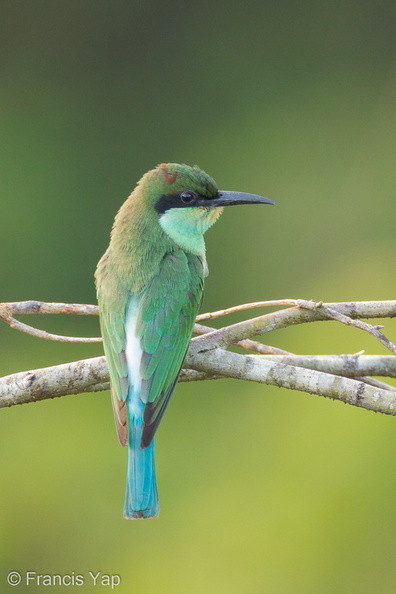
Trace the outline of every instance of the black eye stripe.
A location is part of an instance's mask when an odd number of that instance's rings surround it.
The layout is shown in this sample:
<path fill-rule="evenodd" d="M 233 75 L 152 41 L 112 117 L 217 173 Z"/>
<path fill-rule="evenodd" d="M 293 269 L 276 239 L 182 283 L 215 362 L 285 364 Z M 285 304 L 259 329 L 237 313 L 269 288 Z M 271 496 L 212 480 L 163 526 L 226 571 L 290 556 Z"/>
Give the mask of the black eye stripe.
<path fill-rule="evenodd" d="M 161 195 L 157 201 L 155 205 L 155 210 L 160 214 L 164 214 L 168 210 L 175 208 L 179 208 L 190 207 L 194 206 L 195 202 L 199 201 L 201 197 L 195 192 L 186 190 L 180 193 L 168 194 Z"/>
<path fill-rule="evenodd" d="M 163 214 L 167 211 L 173 208 L 202 207 L 211 206 L 210 202 L 218 196 L 218 192 L 211 196 L 204 196 L 192 190 L 184 190 L 181 192 L 160 195 L 154 207 L 158 214 Z"/>

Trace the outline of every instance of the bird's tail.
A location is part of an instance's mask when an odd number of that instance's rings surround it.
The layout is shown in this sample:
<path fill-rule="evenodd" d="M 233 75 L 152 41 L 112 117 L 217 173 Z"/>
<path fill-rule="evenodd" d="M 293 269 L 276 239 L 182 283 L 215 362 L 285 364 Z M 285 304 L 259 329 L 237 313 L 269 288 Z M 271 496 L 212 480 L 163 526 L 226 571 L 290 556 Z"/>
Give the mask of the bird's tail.
<path fill-rule="evenodd" d="M 143 425 L 143 419 L 140 417 L 131 417 L 129 423 L 128 471 L 127 476 L 126 495 L 124 509 L 124 517 L 131 519 L 143 519 L 158 516 L 159 509 L 155 474 L 154 451 L 154 442 L 153 440 L 147 448 L 142 449 L 140 445 Z"/>

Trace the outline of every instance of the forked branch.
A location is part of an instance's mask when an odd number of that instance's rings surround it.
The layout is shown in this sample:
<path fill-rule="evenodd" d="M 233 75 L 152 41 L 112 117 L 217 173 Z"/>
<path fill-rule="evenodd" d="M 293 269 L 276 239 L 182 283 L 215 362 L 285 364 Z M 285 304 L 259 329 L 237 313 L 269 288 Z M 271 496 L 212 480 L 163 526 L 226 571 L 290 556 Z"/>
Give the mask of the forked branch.
<path fill-rule="evenodd" d="M 230 377 L 293 389 L 331 398 L 379 412 L 396 415 L 396 389 L 392 386 L 369 376 L 396 378 L 396 346 L 375 326 L 360 320 L 365 319 L 396 317 L 396 301 L 386 301 L 343 303 L 327 303 L 300 300 L 286 299 L 277 301 L 256 302 L 198 316 L 198 322 L 257 307 L 284 307 L 279 310 L 218 329 L 196 324 L 187 357 L 180 377 L 180 381 L 192 381 Z M 0 378 L 0 408 L 70 394 L 101 391 L 109 388 L 108 372 L 104 356 L 40 369 L 23 372 Z M 304 323 L 331 320 L 356 327 L 372 335 L 394 354 L 390 355 L 365 355 L 361 352 L 353 355 L 337 355 L 311 356 L 295 355 L 251 339 L 273 330 Z M 100 342 L 101 337 L 87 338 L 62 336 L 48 333 L 18 321 L 15 316 L 23 314 L 57 314 L 98 315 L 97 305 L 49 303 L 36 301 L 0 303 L 0 318 L 14 328 L 41 338 L 53 340 L 75 342 Z M 253 355 L 242 355 L 226 350 L 232 344 L 257 353 Z"/>

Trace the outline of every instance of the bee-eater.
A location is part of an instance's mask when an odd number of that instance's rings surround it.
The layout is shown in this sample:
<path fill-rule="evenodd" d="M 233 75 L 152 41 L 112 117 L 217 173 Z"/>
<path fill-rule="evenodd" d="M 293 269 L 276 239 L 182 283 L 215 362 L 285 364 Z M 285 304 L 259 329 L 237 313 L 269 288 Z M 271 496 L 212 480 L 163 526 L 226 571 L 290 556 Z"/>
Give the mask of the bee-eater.
<path fill-rule="evenodd" d="M 144 175 L 115 217 L 109 247 L 99 262 L 96 272 L 96 280 L 102 337 L 110 375 L 113 409 L 120 443 L 124 446 L 128 445 L 128 468 L 124 517 L 137 519 L 157 516 L 159 511 L 154 462 L 154 436 L 176 383 L 187 351 L 196 315 L 200 305 L 207 268 L 203 235 L 222 213 L 224 206 L 243 204 L 274 204 L 270 200 L 256 195 L 218 190 L 214 180 L 199 168 L 172 163 L 159 165 Z"/>

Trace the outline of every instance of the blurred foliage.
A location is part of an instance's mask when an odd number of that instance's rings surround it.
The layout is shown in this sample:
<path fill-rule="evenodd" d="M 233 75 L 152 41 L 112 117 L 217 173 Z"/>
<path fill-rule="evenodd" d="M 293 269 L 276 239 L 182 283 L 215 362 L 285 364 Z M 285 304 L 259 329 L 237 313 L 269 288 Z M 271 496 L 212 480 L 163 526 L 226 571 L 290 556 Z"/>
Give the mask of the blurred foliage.
<path fill-rule="evenodd" d="M 229 209 L 207 238 L 210 275 L 207 282 L 204 309 L 218 309 L 246 301 L 291 297 L 331 300 L 388 299 L 395 297 L 394 250 L 396 203 L 395 4 L 389 1 L 305 2 L 202 1 L 198 3 L 121 0 L 21 0 L 4 2 L 0 27 L 0 62 L 2 85 L 0 100 L 1 166 L 0 269 L 3 301 L 31 300 L 95 302 L 93 271 L 106 247 L 114 214 L 144 172 L 162 161 L 197 163 L 216 179 L 220 187 L 264 194 L 278 203 L 274 208 Z M 88 571 L 120 574 L 123 581 L 117 592 L 262 594 L 392 593 L 396 577 L 393 551 L 396 545 L 396 420 L 306 395 L 255 385 L 224 381 L 178 386 L 157 438 L 157 459 L 161 512 L 159 520 L 128 522 L 122 519 L 126 457 L 116 440 L 108 394 L 76 396 L 1 411 L 1 592 L 23 591 L 6 585 L 5 576 L 10 570 L 85 574 L 85 592 L 97 592 L 88 580 Z M 47 343 L 0 326 L 1 374 L 97 355 L 101 346 Z M 384 352 L 383 348 L 361 332 L 329 323 L 285 330 L 268 337 L 275 345 L 300 353 Z M 42 328 L 71 334 L 96 335 L 97 319 L 47 317 L 33 320 Z M 385 329 L 394 340 L 395 325 L 387 321 Z"/>

